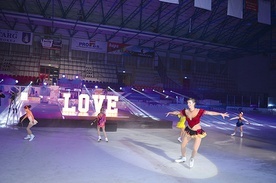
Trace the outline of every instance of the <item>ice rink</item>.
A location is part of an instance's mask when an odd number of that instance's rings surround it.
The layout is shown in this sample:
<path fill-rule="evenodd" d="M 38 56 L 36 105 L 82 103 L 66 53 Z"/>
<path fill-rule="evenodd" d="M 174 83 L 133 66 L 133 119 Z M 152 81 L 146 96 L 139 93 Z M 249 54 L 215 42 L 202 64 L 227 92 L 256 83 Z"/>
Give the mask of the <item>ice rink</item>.
<path fill-rule="evenodd" d="M 171 129 L 154 129 L 118 128 L 116 132 L 107 132 L 109 139 L 108 143 L 104 141 L 97 142 L 97 133 L 95 128 L 73 128 L 33 127 L 32 130 L 36 137 L 32 142 L 22 139 L 27 135 L 24 127 L 11 126 L 7 128 L 0 128 L 0 152 L 1 162 L 0 171 L 1 183 L 10 183 L 14 182 L 21 183 L 95 183 L 101 182 L 128 183 L 178 183 L 182 182 L 189 183 L 205 182 L 210 183 L 243 183 L 248 182 L 252 183 L 275 182 L 276 178 L 276 121 L 275 114 L 264 114 L 257 111 L 245 112 L 244 117 L 252 123 L 244 125 L 244 135 L 241 139 L 238 132 L 234 138 L 230 135 L 233 131 L 236 121 L 230 121 L 221 117 L 207 116 L 202 117 L 202 126 L 208 135 L 203 139 L 198 153 L 195 159 L 195 164 L 193 168 L 189 168 L 187 163 L 175 163 L 174 160 L 180 157 L 180 144 L 177 140 L 180 131 L 174 126 L 178 119 L 173 116 L 165 118 L 165 113 L 171 110 L 171 106 L 144 106 L 144 110 L 160 118 L 164 118 L 174 121 Z M 191 155 L 192 140 L 187 147 L 187 159 Z M 235 111 L 228 111 L 231 117 L 238 115 Z"/>

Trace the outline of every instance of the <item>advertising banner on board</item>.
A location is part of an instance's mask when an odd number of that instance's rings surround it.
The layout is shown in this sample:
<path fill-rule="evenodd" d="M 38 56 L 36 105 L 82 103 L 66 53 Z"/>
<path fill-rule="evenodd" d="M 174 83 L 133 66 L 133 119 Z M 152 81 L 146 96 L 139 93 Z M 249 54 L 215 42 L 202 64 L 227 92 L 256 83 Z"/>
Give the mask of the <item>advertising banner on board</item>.
<path fill-rule="evenodd" d="M 92 52 L 106 53 L 107 51 L 107 42 L 96 41 L 83 39 L 76 38 L 72 38 L 71 49 L 76 50 Z"/>
<path fill-rule="evenodd" d="M 126 55 L 137 56 L 142 57 L 153 58 L 154 56 L 154 50 L 151 48 L 139 46 L 138 45 L 136 46 L 130 46 L 126 47 L 123 54 Z"/>
<path fill-rule="evenodd" d="M 107 47 L 107 52 L 113 54 L 123 54 L 125 50 L 129 45 L 129 44 L 118 43 L 114 42 L 108 42 Z"/>
<path fill-rule="evenodd" d="M 21 31 L 12 30 L 0 29 L 0 42 L 12 43 L 17 44 L 32 45 L 33 35 L 32 33 Z"/>
<path fill-rule="evenodd" d="M 110 42 L 108 42 L 107 47 L 107 49 L 108 53 L 115 54 L 119 54 L 133 56 L 145 57 L 149 58 L 153 58 L 154 56 L 154 50 L 150 48 L 146 47 L 132 45 L 120 43 Z"/>
<path fill-rule="evenodd" d="M 62 46 L 62 40 L 46 39 L 41 39 L 41 44 L 43 48 L 47 49 L 56 50 L 60 50 Z"/>

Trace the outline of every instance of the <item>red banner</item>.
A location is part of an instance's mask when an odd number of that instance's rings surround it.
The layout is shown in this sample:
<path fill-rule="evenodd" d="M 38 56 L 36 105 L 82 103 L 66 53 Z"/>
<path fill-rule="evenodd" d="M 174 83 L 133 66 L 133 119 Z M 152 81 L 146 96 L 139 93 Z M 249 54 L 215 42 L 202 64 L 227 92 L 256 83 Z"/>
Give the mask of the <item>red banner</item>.
<path fill-rule="evenodd" d="M 121 43 L 109 42 L 108 43 L 107 49 L 108 53 L 116 54 L 120 54 L 134 56 L 145 57 L 149 58 L 153 58 L 154 56 L 154 50 L 150 48 L 146 47 L 139 46 L 135 46 Z"/>
<path fill-rule="evenodd" d="M 130 46 L 128 44 L 118 43 L 112 42 L 108 42 L 107 49 L 107 51 L 108 53 L 121 54 L 125 51 L 126 47 Z"/>
<path fill-rule="evenodd" d="M 258 0 L 246 0 L 245 3 L 245 9 L 250 10 L 257 12 L 258 12 Z"/>

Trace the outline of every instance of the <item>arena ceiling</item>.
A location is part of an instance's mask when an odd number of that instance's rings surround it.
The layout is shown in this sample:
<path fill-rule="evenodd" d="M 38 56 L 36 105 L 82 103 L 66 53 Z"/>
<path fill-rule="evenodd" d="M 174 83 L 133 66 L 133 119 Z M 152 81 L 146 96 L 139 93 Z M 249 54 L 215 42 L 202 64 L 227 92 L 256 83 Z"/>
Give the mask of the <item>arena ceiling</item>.
<path fill-rule="evenodd" d="M 111 41 L 115 38 L 120 38 L 122 42 L 126 44 L 134 40 L 141 46 L 151 47 L 155 49 L 179 53 L 180 52 L 186 55 L 198 56 L 214 60 L 226 60 L 243 57 L 244 56 L 265 53 L 275 53 L 276 49 L 275 8 L 275 2 L 271 0 L 272 6 L 272 14 L 271 25 L 258 23 L 256 12 L 245 9 L 243 13 L 243 19 L 236 18 L 227 15 L 227 0 L 212 0 L 212 11 L 194 7 L 194 0 L 179 0 L 179 4 L 165 3 L 158 0 L 0 0 L 0 20 L 1 28 L 5 28 L 13 30 L 18 30 L 19 25 L 25 24 L 31 32 L 35 32 L 38 26 L 47 26 L 51 28 L 49 34 L 54 34 L 60 29 L 66 29 L 69 36 L 74 37 L 79 31 L 85 32 L 88 38 L 92 39 L 98 34 L 104 35 L 106 41 Z"/>

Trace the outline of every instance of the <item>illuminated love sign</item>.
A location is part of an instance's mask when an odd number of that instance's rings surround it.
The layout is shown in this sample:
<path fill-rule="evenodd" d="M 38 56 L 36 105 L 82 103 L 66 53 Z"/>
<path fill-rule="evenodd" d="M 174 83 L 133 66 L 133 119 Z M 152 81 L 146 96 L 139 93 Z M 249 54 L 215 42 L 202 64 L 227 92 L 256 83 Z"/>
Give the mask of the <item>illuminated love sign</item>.
<path fill-rule="evenodd" d="M 94 105 L 96 114 L 98 114 L 100 111 L 101 110 L 104 99 L 108 100 L 107 101 L 107 109 L 105 110 L 106 116 L 111 116 L 116 117 L 118 113 L 118 108 L 116 108 L 116 103 L 119 99 L 119 97 L 118 96 L 114 96 L 96 95 L 92 95 L 92 98 L 94 102 Z M 88 94 L 80 94 L 78 98 L 78 110 L 80 115 L 86 116 L 88 115 L 89 107 L 89 102 L 90 98 Z M 71 107 L 69 107 L 69 101 L 71 94 L 69 93 L 65 93 L 63 94 L 64 100 L 64 106 L 62 109 L 62 113 L 66 115 L 75 114 L 76 114 L 76 108 L 75 106 Z"/>

